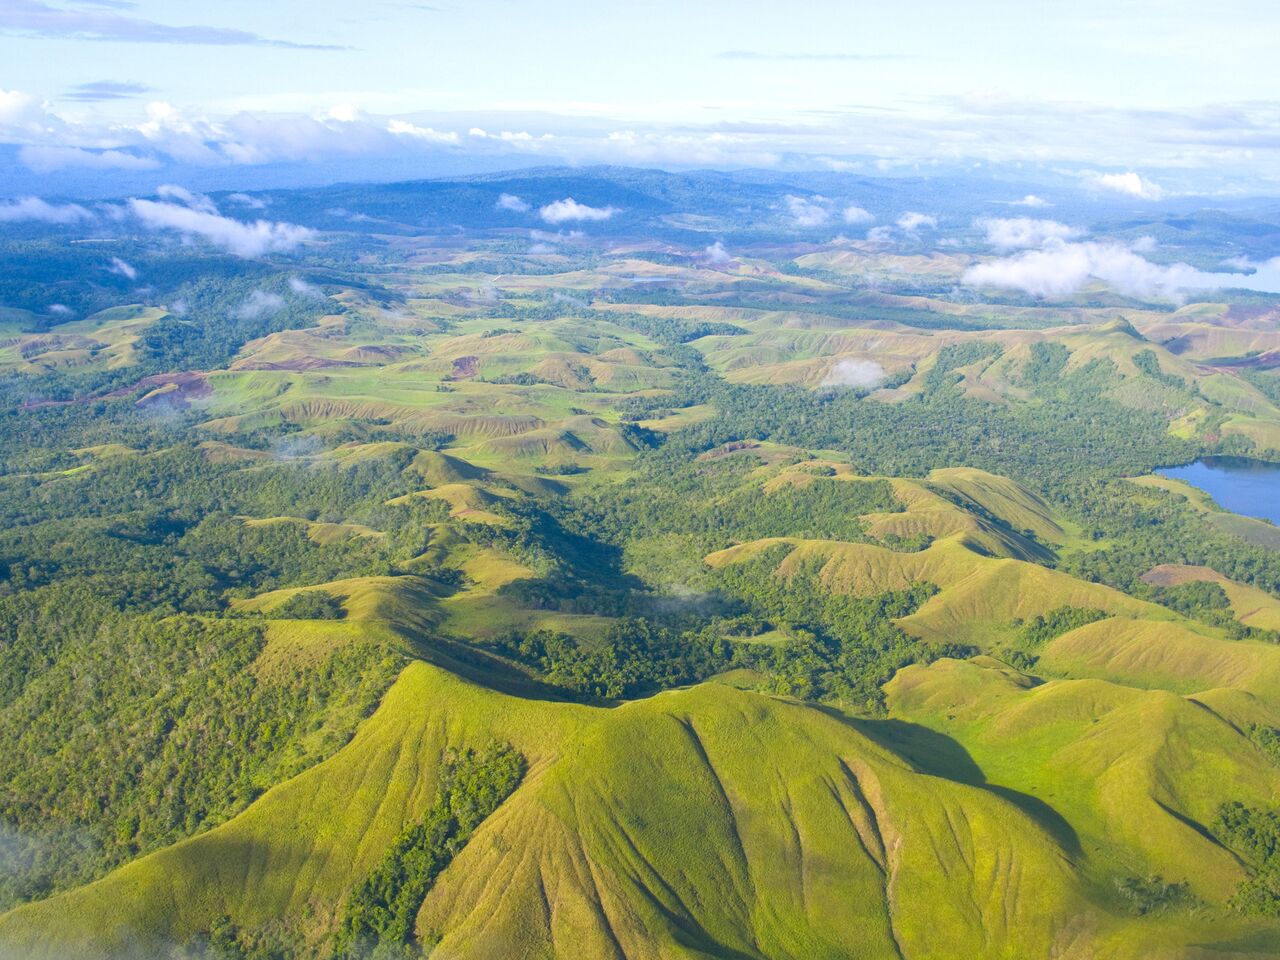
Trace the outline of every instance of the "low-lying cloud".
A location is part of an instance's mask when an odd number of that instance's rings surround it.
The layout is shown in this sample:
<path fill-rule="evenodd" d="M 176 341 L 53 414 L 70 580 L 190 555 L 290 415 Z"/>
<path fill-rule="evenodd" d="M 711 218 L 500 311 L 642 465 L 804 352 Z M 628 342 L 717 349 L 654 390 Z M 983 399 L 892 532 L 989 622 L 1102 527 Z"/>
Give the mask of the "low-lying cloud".
<path fill-rule="evenodd" d="M 621 211 L 613 206 L 595 207 L 580 203 L 572 198 L 566 198 L 543 206 L 538 213 L 546 223 L 557 224 L 576 221 L 606 221 Z"/>
<path fill-rule="evenodd" d="M 856 205 L 848 205 L 843 211 L 842 216 L 845 223 L 854 225 L 869 224 L 875 221 L 875 216 L 864 208 Z"/>
<path fill-rule="evenodd" d="M 495 203 L 495 209 L 511 212 L 520 213 L 527 213 L 531 208 L 530 204 L 519 196 L 508 193 L 502 193 Z"/>
<path fill-rule="evenodd" d="M 938 222 L 934 216 L 914 211 L 906 211 L 897 221 L 897 226 L 904 231 L 913 232 L 923 228 L 936 229 Z"/>
<path fill-rule="evenodd" d="M 235 309 L 235 316 L 240 320 L 252 320 L 274 315 L 285 308 L 285 300 L 281 295 L 256 289 Z"/>
<path fill-rule="evenodd" d="M 1251 272 L 1220 273 L 1204 271 L 1184 263 L 1162 265 L 1150 262 L 1130 247 L 1111 241 L 1072 243 L 1054 241 L 1039 250 L 1029 250 L 1015 256 L 978 264 L 966 271 L 962 281 L 969 286 L 1016 290 L 1041 299 L 1060 299 L 1077 293 L 1092 281 L 1101 281 L 1123 294 L 1140 297 L 1160 297 L 1180 302 L 1186 291 L 1234 288 L 1280 293 L 1280 256 L 1259 264 L 1247 264 Z"/>
<path fill-rule="evenodd" d="M 300 277 L 293 276 L 288 279 L 288 287 L 296 294 L 307 299 L 322 299 L 325 295 L 322 289 Z"/>
<path fill-rule="evenodd" d="M 838 360 L 831 368 L 821 383 L 822 387 L 870 390 L 875 388 L 885 381 L 886 373 L 883 367 L 875 361 L 851 358 Z"/>
<path fill-rule="evenodd" d="M 94 219 L 93 212 L 77 204 L 67 204 L 59 205 L 51 204 L 38 197 L 30 196 L 7 203 L 0 204 L 0 222 L 40 222 L 58 225 L 68 225 Z"/>
<path fill-rule="evenodd" d="M 977 221 L 976 225 L 985 230 L 987 243 L 1001 250 L 1010 250 L 1042 247 L 1049 242 L 1070 240 L 1081 236 L 1084 231 L 1053 220 L 1019 217 L 1015 218 L 988 218 Z"/>
<path fill-rule="evenodd" d="M 826 224 L 831 218 L 830 202 L 824 197 L 816 195 L 808 198 L 788 194 L 784 199 L 789 215 L 796 226 L 806 228 L 816 227 Z"/>
<path fill-rule="evenodd" d="M 704 255 L 705 261 L 710 265 L 716 267 L 723 267 L 733 262 L 733 258 L 726 249 L 722 241 L 718 241 L 704 249 Z"/>
<path fill-rule="evenodd" d="M 1091 183 L 1099 188 L 1146 200 L 1157 201 L 1164 196 L 1164 188 L 1134 172 L 1102 174 L 1091 178 Z"/>
<path fill-rule="evenodd" d="M 112 257 L 110 272 L 123 277 L 131 281 L 136 280 L 138 276 L 138 272 L 136 268 L 119 257 Z"/>
<path fill-rule="evenodd" d="M 315 237 L 315 231 L 299 225 L 282 222 L 262 220 L 246 222 L 223 216 L 203 206 L 189 206 L 185 204 L 133 198 L 128 201 L 130 212 L 150 229 L 175 231 L 189 238 L 200 238 L 242 258 L 257 258 L 269 253 L 288 252 Z"/>

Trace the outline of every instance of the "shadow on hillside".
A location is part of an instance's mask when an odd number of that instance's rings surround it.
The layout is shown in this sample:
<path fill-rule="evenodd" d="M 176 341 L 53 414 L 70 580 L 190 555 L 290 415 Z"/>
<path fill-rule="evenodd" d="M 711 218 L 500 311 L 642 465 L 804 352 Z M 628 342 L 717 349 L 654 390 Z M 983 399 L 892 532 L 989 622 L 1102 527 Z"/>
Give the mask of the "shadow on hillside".
<path fill-rule="evenodd" d="M 962 745 L 952 738 L 924 726 L 896 719 L 878 720 L 854 719 L 829 709 L 825 711 L 852 726 L 876 743 L 901 757 L 920 773 L 947 779 L 984 790 L 1009 802 L 1034 820 L 1052 836 L 1070 856 L 1081 854 L 1079 838 L 1069 823 L 1046 802 L 1037 797 L 1005 787 L 988 783 L 982 770 Z"/>

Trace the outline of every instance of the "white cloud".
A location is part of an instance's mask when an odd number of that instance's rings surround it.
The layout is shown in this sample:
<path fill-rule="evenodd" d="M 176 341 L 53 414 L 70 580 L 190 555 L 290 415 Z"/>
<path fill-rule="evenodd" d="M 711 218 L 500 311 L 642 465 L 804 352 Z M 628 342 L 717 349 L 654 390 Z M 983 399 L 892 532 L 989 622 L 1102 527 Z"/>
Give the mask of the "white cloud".
<path fill-rule="evenodd" d="M 850 205 L 845 208 L 842 215 L 843 219 L 846 224 L 868 224 L 875 221 L 875 216 L 865 209 L 856 205 Z"/>
<path fill-rule="evenodd" d="M 1103 281 L 1122 294 L 1143 297 L 1157 296 L 1177 301 L 1188 290 L 1235 288 L 1280 292 L 1280 257 L 1255 265 L 1252 273 L 1213 273 L 1200 270 L 1185 263 L 1166 265 L 1152 263 L 1127 246 L 1108 241 L 1077 243 L 1052 242 L 1043 249 L 1027 251 L 1013 257 L 977 264 L 966 271 L 962 279 L 966 285 L 1017 290 L 1039 298 L 1062 298 L 1076 293 L 1092 280 Z"/>
<path fill-rule="evenodd" d="M 1102 174 L 1091 178 L 1091 182 L 1097 187 L 1146 200 L 1159 200 L 1164 196 L 1164 190 L 1160 186 L 1144 178 L 1137 173 L 1132 171 L 1123 173 Z"/>
<path fill-rule="evenodd" d="M 204 210 L 173 203 L 131 198 L 128 202 L 131 211 L 143 224 L 152 229 L 176 231 L 188 237 L 200 237 L 238 256 L 252 258 L 273 252 L 286 252 L 313 238 L 316 231 L 294 224 L 262 220 L 243 222 Z"/>
<path fill-rule="evenodd" d="M 1155 237 L 1150 235 L 1142 235 L 1130 243 L 1130 248 L 1136 252 L 1145 253 L 1154 251 L 1158 245 Z"/>
<path fill-rule="evenodd" d="M 12 202 L 0 205 L 0 222 L 16 222 L 33 221 L 63 225 L 71 224 L 93 219 L 93 214 L 87 209 L 76 204 L 53 205 L 37 197 L 25 197 Z"/>
<path fill-rule="evenodd" d="M 161 164 L 155 158 L 139 156 L 119 150 L 89 150 L 74 146 L 52 145 L 25 145 L 19 149 L 19 158 L 25 166 L 37 173 L 47 173 L 74 168 L 104 170 L 149 170 L 158 168 Z"/>
<path fill-rule="evenodd" d="M 507 193 L 502 193 L 495 204 L 495 209 L 519 213 L 523 213 L 527 212 L 531 209 L 530 204 L 518 196 Z"/>
<path fill-rule="evenodd" d="M 937 225 L 936 217 L 918 212 L 908 211 L 897 220 L 897 226 L 904 231 L 915 231 L 921 228 L 935 229 Z"/>
<path fill-rule="evenodd" d="M 830 202 L 824 197 L 816 195 L 810 198 L 806 198 L 788 194 L 784 199 L 789 214 L 796 226 L 806 228 L 821 226 L 829 221 L 831 216 Z"/>
<path fill-rule="evenodd" d="M 260 210 L 266 208 L 267 204 L 265 200 L 243 193 L 231 193 L 226 199 L 237 204 L 250 209 Z"/>
<path fill-rule="evenodd" d="M 620 211 L 616 208 L 611 206 L 600 208 L 579 203 L 571 197 L 543 206 L 539 212 L 542 219 L 550 224 L 558 224 L 573 221 L 601 221 L 608 220 Z"/>
<path fill-rule="evenodd" d="M 202 194 L 196 194 L 179 185 L 165 184 L 156 188 L 156 195 L 165 200 L 182 204 L 192 209 L 214 214 L 218 212 L 216 207 L 208 197 Z"/>
<path fill-rule="evenodd" d="M 406 136 L 432 143 L 449 144 L 457 144 L 460 140 L 455 132 L 440 132 L 431 128 L 423 127 L 398 119 L 391 119 L 387 126 L 387 131 L 396 136 Z"/>
<path fill-rule="evenodd" d="M 875 227 L 869 230 L 866 237 L 867 241 L 876 244 L 890 243 L 892 239 L 892 228 L 885 226 Z"/>
<path fill-rule="evenodd" d="M 733 258 L 726 249 L 722 241 L 717 240 L 715 243 L 705 248 L 704 255 L 707 263 L 712 266 L 718 267 L 727 265 L 733 262 Z"/>
<path fill-rule="evenodd" d="M 311 299 L 321 299 L 325 296 L 322 290 L 317 286 L 308 282 L 300 277 L 293 276 L 288 279 L 288 284 L 291 290 L 296 294 Z"/>
<path fill-rule="evenodd" d="M 976 225 L 986 230 L 986 242 L 1001 250 L 1008 250 L 1041 247 L 1052 241 L 1066 241 L 1082 235 L 1084 231 L 1053 220 L 1020 217 L 1016 218 L 988 218 L 977 221 Z"/>
<path fill-rule="evenodd" d="M 1032 208 L 1039 208 L 1051 205 L 1046 200 L 1034 194 L 1028 194 L 1020 200 L 1012 201 L 1010 205 Z"/>
<path fill-rule="evenodd" d="M 235 309 L 235 316 L 240 319 L 247 320 L 258 319 L 278 313 L 285 307 L 284 298 L 278 294 L 255 290 Z"/>
<path fill-rule="evenodd" d="M 127 262 L 117 257 L 113 257 L 112 260 L 111 272 L 124 277 L 131 281 L 136 280 L 138 275 L 137 269 Z"/>
<path fill-rule="evenodd" d="M 842 359 L 835 363 L 824 378 L 821 385 L 825 387 L 839 387 L 857 389 L 872 389 L 885 381 L 886 375 L 884 368 L 875 361 L 860 359 Z"/>

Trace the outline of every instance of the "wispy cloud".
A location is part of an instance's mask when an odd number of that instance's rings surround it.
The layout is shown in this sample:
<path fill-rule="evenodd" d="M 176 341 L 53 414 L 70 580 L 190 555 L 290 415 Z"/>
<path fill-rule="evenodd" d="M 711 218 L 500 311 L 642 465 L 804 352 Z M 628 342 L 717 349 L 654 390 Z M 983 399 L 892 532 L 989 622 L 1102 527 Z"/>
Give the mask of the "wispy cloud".
<path fill-rule="evenodd" d="M 93 3 L 94 9 L 70 9 L 35 0 L 5 0 L 0 6 L 0 32 L 50 39 L 68 39 L 123 42 L 213 45 L 259 45 L 293 49 L 326 50 L 347 49 L 341 46 L 302 43 L 269 38 L 239 29 L 205 25 L 173 26 L 115 11 L 131 8 L 120 4 Z"/>
<path fill-rule="evenodd" d="M 284 309 L 286 300 L 279 294 L 255 289 L 234 311 L 236 318 L 247 320 L 251 320 L 273 315 Z"/>
<path fill-rule="evenodd" d="M 26 197 L 9 203 L 0 204 L 0 222 L 27 222 L 31 221 L 62 225 L 72 224 L 94 219 L 93 212 L 77 204 L 68 204 L 60 205 L 50 204 L 39 197 Z"/>
<path fill-rule="evenodd" d="M 144 84 L 138 83 L 103 80 L 78 84 L 62 96 L 62 99 L 79 102 L 100 102 L 130 99 L 152 92 L 154 88 Z"/>
<path fill-rule="evenodd" d="M 909 59 L 908 55 L 893 53 L 825 52 L 803 51 L 770 51 L 737 49 L 724 51 L 717 54 L 718 59 L 756 61 L 803 61 L 826 62 L 871 62 Z"/>
<path fill-rule="evenodd" d="M 840 359 L 833 365 L 824 378 L 821 385 L 825 387 L 833 387 L 869 390 L 878 386 L 886 379 L 886 372 L 879 363 L 871 360 L 852 358 Z"/>

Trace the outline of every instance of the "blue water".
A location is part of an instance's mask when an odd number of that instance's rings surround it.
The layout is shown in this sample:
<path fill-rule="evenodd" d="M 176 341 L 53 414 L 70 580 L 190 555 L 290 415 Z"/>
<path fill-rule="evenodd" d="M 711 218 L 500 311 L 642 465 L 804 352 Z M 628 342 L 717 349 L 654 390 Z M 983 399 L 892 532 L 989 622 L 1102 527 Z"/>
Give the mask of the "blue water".
<path fill-rule="evenodd" d="M 1268 520 L 1280 525 L 1280 465 L 1236 457 L 1208 457 L 1188 465 L 1158 470 L 1160 475 L 1188 483 L 1206 492 L 1222 507 L 1231 512 Z"/>

